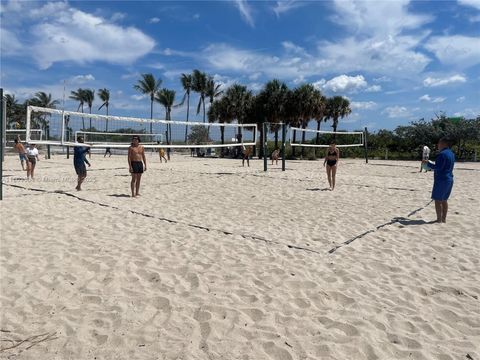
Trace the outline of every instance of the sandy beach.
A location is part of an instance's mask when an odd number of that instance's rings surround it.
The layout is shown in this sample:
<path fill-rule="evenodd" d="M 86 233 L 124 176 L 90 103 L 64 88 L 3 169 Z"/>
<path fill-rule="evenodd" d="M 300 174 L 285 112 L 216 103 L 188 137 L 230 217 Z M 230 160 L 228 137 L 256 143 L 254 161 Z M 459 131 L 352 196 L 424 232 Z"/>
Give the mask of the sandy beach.
<path fill-rule="evenodd" d="M 264 172 L 262 160 L 252 160 L 249 167 L 241 167 L 241 160 L 199 158 L 174 154 L 171 162 L 160 164 L 156 154 L 147 154 L 148 168 L 142 179 L 141 198 L 129 198 L 130 177 L 125 156 L 92 155 L 88 176 L 81 192 L 74 191 L 76 178 L 71 159 L 59 155 L 38 162 L 35 181 L 27 181 L 16 156 L 7 155 L 3 171 L 4 200 L 0 202 L 1 216 L 0 268 L 1 272 L 1 358 L 10 359 L 352 359 L 480 359 L 480 163 L 457 163 L 447 224 L 432 224 L 436 213 L 430 198 L 434 173 L 419 173 L 419 162 L 346 160 L 340 161 L 335 192 L 328 191 L 322 161 L 288 161 L 285 173 L 278 164 Z"/>

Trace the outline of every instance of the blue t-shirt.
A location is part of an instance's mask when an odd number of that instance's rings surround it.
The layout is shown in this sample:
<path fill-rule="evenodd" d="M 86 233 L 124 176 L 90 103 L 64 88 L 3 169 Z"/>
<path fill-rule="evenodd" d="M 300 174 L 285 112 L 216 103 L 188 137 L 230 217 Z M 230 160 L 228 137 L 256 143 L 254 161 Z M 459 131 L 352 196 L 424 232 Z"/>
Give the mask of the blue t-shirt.
<path fill-rule="evenodd" d="M 453 181 L 453 171 L 455 159 L 455 155 L 450 148 L 444 148 L 439 154 L 436 159 L 434 164 L 428 163 L 429 167 L 434 170 L 434 180 L 439 181 Z"/>
<path fill-rule="evenodd" d="M 89 150 L 89 148 L 88 147 L 76 146 L 74 148 L 74 156 L 73 160 L 75 168 L 76 167 L 83 166 L 84 162 L 85 163 L 89 164 L 88 160 L 86 159 L 85 155 Z"/>

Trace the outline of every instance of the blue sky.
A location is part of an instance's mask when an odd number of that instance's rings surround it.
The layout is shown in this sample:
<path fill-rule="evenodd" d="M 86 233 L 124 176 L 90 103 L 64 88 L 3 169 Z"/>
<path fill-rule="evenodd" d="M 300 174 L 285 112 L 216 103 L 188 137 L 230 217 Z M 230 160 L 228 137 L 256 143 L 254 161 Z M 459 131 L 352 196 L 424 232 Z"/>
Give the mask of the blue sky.
<path fill-rule="evenodd" d="M 179 79 L 181 73 L 187 73 L 197 68 L 210 74 L 225 88 L 234 83 L 241 83 L 258 92 L 267 80 L 278 78 L 292 88 L 306 82 L 312 83 L 327 96 L 342 95 L 351 99 L 353 114 L 340 122 L 340 129 L 359 129 L 367 126 L 373 130 L 383 128 L 391 129 L 419 118 L 430 119 L 443 110 L 449 116 L 477 117 L 480 113 L 480 0 L 438 1 L 238 1 L 109 1 L 53 2 L 1 1 L 1 86 L 22 101 L 38 91 L 50 92 L 56 99 L 62 99 L 64 82 L 66 82 L 66 109 L 76 110 L 77 105 L 67 98 L 71 91 L 80 87 L 95 89 L 106 87 L 111 91 L 110 114 L 149 117 L 149 99 L 132 89 L 142 73 L 152 73 L 163 80 L 162 86 L 176 90 L 178 102 L 183 94 Z M 186 111 L 186 107 L 174 109 L 172 119 L 184 120 Z M 155 117 L 164 118 L 164 110 L 156 103 Z M 95 110 L 101 105 L 97 98 Z"/>

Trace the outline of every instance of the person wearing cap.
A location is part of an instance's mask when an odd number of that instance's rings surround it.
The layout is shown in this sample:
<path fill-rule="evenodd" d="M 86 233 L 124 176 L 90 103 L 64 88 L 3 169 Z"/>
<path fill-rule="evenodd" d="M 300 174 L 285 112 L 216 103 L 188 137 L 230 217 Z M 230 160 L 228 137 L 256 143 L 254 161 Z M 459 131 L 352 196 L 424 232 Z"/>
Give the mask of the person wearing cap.
<path fill-rule="evenodd" d="M 128 150 L 128 158 L 129 170 L 132 176 L 131 183 L 131 191 L 132 197 L 136 197 L 140 195 L 139 192 L 140 185 L 142 173 L 147 170 L 147 167 L 145 154 L 144 147 L 140 145 L 140 141 L 141 141 L 139 136 L 133 136 L 131 145 Z"/>
<path fill-rule="evenodd" d="M 81 191 L 81 186 L 83 182 L 87 176 L 87 172 L 85 164 L 86 164 L 90 167 L 91 165 L 87 159 L 85 155 L 89 152 L 89 147 L 85 146 L 74 146 L 74 155 L 73 160 L 74 166 L 78 179 L 76 189 L 77 191 Z M 84 139 L 81 135 L 77 139 L 77 143 L 84 143 Z"/>

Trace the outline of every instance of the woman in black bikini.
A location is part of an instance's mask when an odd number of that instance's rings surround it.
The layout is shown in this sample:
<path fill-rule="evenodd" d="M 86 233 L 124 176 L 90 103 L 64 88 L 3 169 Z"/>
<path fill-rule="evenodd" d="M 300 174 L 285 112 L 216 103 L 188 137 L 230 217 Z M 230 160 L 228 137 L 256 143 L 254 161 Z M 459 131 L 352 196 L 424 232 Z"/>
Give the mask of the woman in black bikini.
<path fill-rule="evenodd" d="M 336 146 L 335 142 L 331 142 L 329 148 L 327 149 L 324 163 L 324 167 L 326 165 L 327 176 L 331 192 L 335 187 L 335 181 L 337 166 L 339 159 L 339 150 Z"/>

